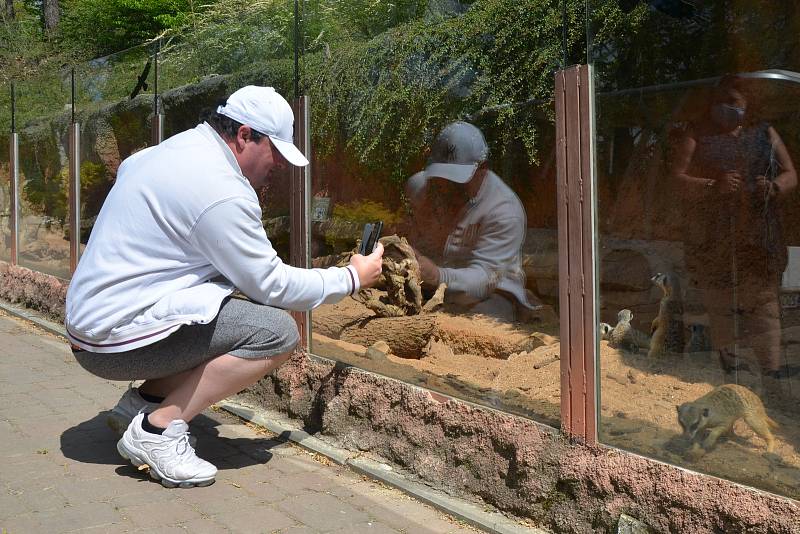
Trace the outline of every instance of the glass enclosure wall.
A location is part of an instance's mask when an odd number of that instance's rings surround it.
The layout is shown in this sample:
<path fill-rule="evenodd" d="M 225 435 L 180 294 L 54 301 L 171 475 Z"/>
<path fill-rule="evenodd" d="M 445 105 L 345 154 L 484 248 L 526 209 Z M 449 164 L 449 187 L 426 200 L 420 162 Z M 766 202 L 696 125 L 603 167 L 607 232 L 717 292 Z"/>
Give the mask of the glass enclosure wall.
<path fill-rule="evenodd" d="M 796 167 L 800 153 L 800 58 L 798 54 L 800 13 L 794 4 L 778 2 L 593 2 L 590 59 L 595 69 L 598 214 L 600 262 L 600 320 L 608 324 L 600 346 L 600 439 L 608 444 L 793 497 L 800 497 L 800 432 L 797 421 L 800 392 L 800 233 Z"/>
<path fill-rule="evenodd" d="M 11 209 L 10 194 L 10 135 L 12 127 L 12 100 L 11 95 L 12 87 L 10 83 L 0 82 L 0 261 L 10 261 L 11 242 L 10 213 Z"/>
<path fill-rule="evenodd" d="M 248 8 L 243 15 L 246 20 L 236 21 L 231 30 L 234 34 L 259 25 L 259 32 L 237 39 L 225 40 L 218 49 L 210 50 L 195 46 L 195 41 L 209 36 L 189 35 L 182 43 L 163 42 L 158 55 L 158 82 L 160 98 L 160 110 L 164 115 L 166 138 L 196 126 L 211 114 L 215 114 L 218 105 L 223 104 L 228 95 L 243 86 L 252 84 L 272 86 L 288 100 L 292 99 L 291 86 L 292 62 L 275 58 L 275 43 L 283 43 L 280 49 L 287 53 L 289 39 L 286 21 L 270 20 L 264 12 Z M 273 169 L 264 186 L 256 191 L 260 201 L 264 226 L 268 237 L 283 261 L 289 262 L 289 168 Z"/>
<path fill-rule="evenodd" d="M 76 67 L 76 119 L 81 125 L 80 162 L 80 236 L 81 250 L 85 246 L 100 209 L 116 178 L 117 170 L 121 162 L 130 155 L 150 145 L 152 140 L 152 118 L 155 90 L 152 46 L 142 46 L 87 62 Z"/>
<path fill-rule="evenodd" d="M 556 183 L 553 92 L 553 73 L 562 59 L 561 4 L 555 1 L 534 10 L 519 3 L 421 3 L 366 21 L 341 41 L 320 42 L 312 30 L 302 59 L 303 91 L 311 96 L 313 140 L 310 247 L 313 267 L 345 265 L 361 240 L 364 223 L 383 221 L 384 273 L 380 286 L 312 311 L 312 352 L 450 395 L 557 424 L 560 408 Z M 306 13 L 305 28 L 323 26 L 326 13 Z"/>
<path fill-rule="evenodd" d="M 20 195 L 19 218 L 19 265 L 65 279 L 69 278 L 68 185 L 69 127 L 71 119 L 71 74 L 68 69 L 57 73 L 16 83 L 17 125 L 19 136 L 19 179 Z"/>

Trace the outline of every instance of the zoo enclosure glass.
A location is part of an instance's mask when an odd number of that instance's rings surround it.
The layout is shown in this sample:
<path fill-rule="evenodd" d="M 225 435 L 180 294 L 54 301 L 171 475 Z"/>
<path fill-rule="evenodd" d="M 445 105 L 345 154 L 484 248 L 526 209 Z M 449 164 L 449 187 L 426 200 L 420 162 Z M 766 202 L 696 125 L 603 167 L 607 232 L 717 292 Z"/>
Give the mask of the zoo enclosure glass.
<path fill-rule="evenodd" d="M 123 160 L 132 154 L 150 145 L 152 141 L 153 104 L 155 95 L 153 46 L 141 46 L 115 54 L 91 60 L 76 67 L 76 120 L 81 124 L 80 161 L 80 244 L 82 251 L 87 242 L 97 216 L 108 193 L 116 180 L 117 170 Z"/>
<path fill-rule="evenodd" d="M 607 324 L 599 347 L 600 439 L 608 444 L 798 499 L 800 466 L 797 408 L 800 395 L 800 308 L 800 235 L 797 224 L 800 206 L 795 169 L 800 157 L 800 60 L 798 55 L 800 14 L 795 4 L 772 2 L 591 2 L 591 58 L 595 73 L 600 320 Z"/>
<path fill-rule="evenodd" d="M 181 42 L 162 41 L 158 55 L 158 79 L 160 110 L 164 114 L 165 138 L 197 126 L 206 114 L 213 113 L 229 94 L 242 87 L 250 84 L 273 86 L 282 95 L 291 101 L 291 61 L 275 58 L 275 48 L 267 43 L 289 43 L 288 28 L 269 20 L 261 20 L 260 31 L 241 39 L 228 39 L 212 50 L 195 47 L 195 41 L 209 38 L 202 35 L 189 35 Z M 288 264 L 289 258 L 289 168 L 272 170 L 265 186 L 256 191 L 259 197 L 264 227 L 268 237 L 282 260 Z M 244 32 L 255 27 L 255 21 L 238 21 L 242 25 L 233 27 L 232 32 Z M 243 16 L 259 18 L 264 16 L 263 10 L 247 9 Z"/>
<path fill-rule="evenodd" d="M 434 4 L 395 14 L 393 27 L 380 26 L 383 16 L 329 41 L 313 39 L 328 22 L 325 13 L 306 13 L 302 61 L 302 90 L 310 96 L 312 108 L 312 173 L 310 247 L 313 267 L 346 265 L 366 222 L 383 221 L 384 274 L 381 286 L 312 311 L 311 352 L 430 389 L 557 425 L 560 411 L 556 181 L 552 72 L 562 63 L 561 2 L 528 3 Z"/>
<path fill-rule="evenodd" d="M 16 83 L 17 122 L 19 137 L 19 185 L 20 189 L 19 224 L 19 265 L 64 279 L 69 278 L 69 256 L 70 250 L 68 224 L 69 211 L 68 200 L 69 172 L 69 131 L 72 117 L 71 102 L 71 71 L 68 69 Z"/>
<path fill-rule="evenodd" d="M 0 260 L 9 262 L 11 247 L 11 230 L 10 223 L 11 205 L 10 196 L 11 162 L 10 145 L 12 126 L 12 99 L 11 94 L 12 88 L 11 83 L 2 82 L 0 86 Z"/>

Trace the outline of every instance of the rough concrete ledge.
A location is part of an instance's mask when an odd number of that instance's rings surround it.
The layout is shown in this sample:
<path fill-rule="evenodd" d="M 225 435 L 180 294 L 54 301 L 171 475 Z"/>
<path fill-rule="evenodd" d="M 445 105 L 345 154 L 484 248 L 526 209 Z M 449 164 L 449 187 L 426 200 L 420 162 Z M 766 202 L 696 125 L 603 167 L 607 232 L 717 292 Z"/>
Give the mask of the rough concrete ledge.
<path fill-rule="evenodd" d="M 0 299 L 34 310 L 49 319 L 58 322 L 63 322 L 67 287 L 68 283 L 56 277 L 4 262 L 0 262 Z"/>

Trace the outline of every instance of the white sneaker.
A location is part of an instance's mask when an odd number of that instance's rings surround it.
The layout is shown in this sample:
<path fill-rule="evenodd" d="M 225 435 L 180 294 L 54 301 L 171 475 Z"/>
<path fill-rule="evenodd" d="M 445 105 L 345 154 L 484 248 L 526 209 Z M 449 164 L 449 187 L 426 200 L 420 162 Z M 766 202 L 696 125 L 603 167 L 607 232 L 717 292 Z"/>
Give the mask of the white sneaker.
<path fill-rule="evenodd" d="M 150 476 L 156 480 L 160 480 L 162 485 L 169 488 L 179 487 L 184 488 L 211 485 L 215 480 L 217 469 L 214 465 L 198 457 L 189 442 L 188 424 L 182 420 L 173 420 L 162 435 L 148 433 L 142 429 L 143 414 L 137 414 L 117 444 L 118 451 L 123 458 L 130 460 L 133 465 L 137 467 L 148 464 Z"/>
<path fill-rule="evenodd" d="M 146 413 L 150 413 L 154 411 L 159 407 L 158 403 L 149 402 L 142 398 L 137 388 L 132 387 L 132 382 L 128 385 L 128 389 L 122 396 L 107 418 L 107 425 L 121 438 L 130 424 L 133 418 L 142 411 Z"/>

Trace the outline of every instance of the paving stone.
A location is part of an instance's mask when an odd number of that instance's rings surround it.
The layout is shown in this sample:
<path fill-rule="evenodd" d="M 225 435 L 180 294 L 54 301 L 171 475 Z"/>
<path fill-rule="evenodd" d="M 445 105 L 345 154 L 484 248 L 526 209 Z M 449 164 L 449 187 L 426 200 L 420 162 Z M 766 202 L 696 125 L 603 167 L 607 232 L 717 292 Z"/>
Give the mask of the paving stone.
<path fill-rule="evenodd" d="M 168 491 L 159 484 L 152 484 L 147 481 L 137 482 L 134 484 L 128 484 L 125 489 L 130 491 L 116 496 L 111 499 L 111 503 L 118 508 L 125 508 L 158 503 L 171 502 L 179 501 L 179 492 Z"/>
<path fill-rule="evenodd" d="M 285 511 L 302 523 L 321 530 L 333 530 L 343 528 L 350 525 L 368 522 L 371 518 L 364 512 L 328 494 L 313 493 L 300 495 L 288 498 L 276 506 Z"/>
<path fill-rule="evenodd" d="M 66 532 L 93 527 L 106 526 L 108 530 L 112 530 L 113 525 L 123 523 L 124 519 L 111 505 L 103 503 L 95 503 L 86 505 L 49 510 L 41 513 L 36 512 L 8 520 L 5 527 L 9 533 L 33 533 Z"/>
<path fill-rule="evenodd" d="M 254 474 L 252 477 L 247 474 L 241 474 L 230 479 L 227 483 L 234 484 L 246 491 L 246 493 L 254 498 L 258 501 L 273 504 L 277 503 L 285 499 L 289 496 L 286 491 L 269 481 L 264 479 L 264 474 Z"/>
<path fill-rule="evenodd" d="M 314 529 L 305 525 L 289 527 L 285 529 L 282 529 L 277 533 L 282 534 L 322 534 L 319 530 Z"/>
<path fill-rule="evenodd" d="M 256 532 L 264 532 L 269 533 L 283 529 L 298 523 L 287 514 L 268 505 L 255 504 L 242 507 L 212 516 L 213 520 L 221 524 L 233 532 L 251 533 Z"/>
<path fill-rule="evenodd" d="M 316 491 L 317 492 L 324 492 L 329 489 L 341 485 L 335 476 L 331 476 L 328 471 L 313 471 L 309 472 L 292 474 L 281 474 L 275 478 L 272 482 L 276 488 L 290 495 L 294 495 Z"/>
<path fill-rule="evenodd" d="M 205 517 L 203 518 L 181 523 L 180 526 L 184 531 L 193 534 L 217 534 L 230 532 L 230 530 L 221 524 L 209 518 Z"/>
<path fill-rule="evenodd" d="M 346 527 L 331 532 L 334 534 L 398 534 L 399 531 L 389 527 L 388 525 L 376 521 L 353 525 L 349 525 Z"/>
<path fill-rule="evenodd" d="M 176 505 L 177 501 L 163 502 L 153 503 L 136 506 L 130 506 L 118 509 L 121 515 L 140 529 L 146 529 L 160 527 L 173 526 L 179 523 L 200 519 L 202 518 L 201 514 L 189 507 Z"/>

